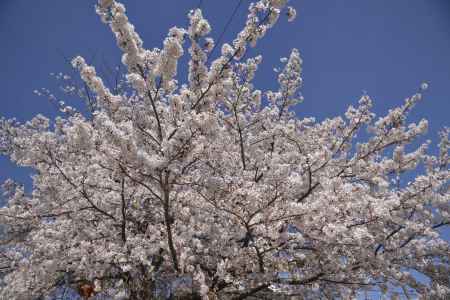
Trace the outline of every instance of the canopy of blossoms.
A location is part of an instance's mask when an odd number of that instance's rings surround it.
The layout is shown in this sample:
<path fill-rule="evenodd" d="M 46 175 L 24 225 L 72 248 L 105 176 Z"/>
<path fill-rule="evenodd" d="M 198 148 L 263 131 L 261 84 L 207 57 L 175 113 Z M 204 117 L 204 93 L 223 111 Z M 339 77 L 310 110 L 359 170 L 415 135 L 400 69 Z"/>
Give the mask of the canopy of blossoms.
<path fill-rule="evenodd" d="M 122 62 L 128 68 L 123 82 L 115 87 L 106 87 L 94 68 L 81 57 L 73 58 L 72 65 L 80 74 L 84 87 L 66 90 L 86 99 L 90 113 L 84 114 L 60 102 L 61 116 L 51 121 L 40 114 L 24 124 L 4 119 L 0 120 L 0 152 L 19 165 L 33 168 L 33 191 L 27 194 L 20 184 L 8 180 L 3 187 L 9 203 L 0 212 L 0 222 L 4 228 L 0 251 L 3 272 L 1 299 L 36 299 L 59 291 L 64 286 L 85 297 L 103 297 L 107 299 L 139 299 L 196 297 L 200 299 L 294 298 L 303 299 L 350 299 L 362 291 L 378 291 L 387 295 L 400 294 L 407 298 L 449 299 L 449 243 L 440 237 L 439 230 L 449 224 L 449 129 L 442 130 L 438 156 L 430 155 L 427 150 L 430 143 L 418 144 L 418 138 L 427 131 L 427 120 L 408 124 L 407 116 L 427 88 L 426 83 L 401 106 L 392 109 L 384 116 L 374 116 L 370 97 L 364 94 L 355 106 L 349 106 L 344 115 L 317 122 L 312 118 L 299 119 L 291 108 L 303 100 L 299 93 L 302 83 L 302 58 L 294 48 L 278 74 L 279 89 L 275 91 L 259 90 L 252 82 L 262 57 L 247 57 L 247 48 L 255 46 L 284 14 L 291 22 L 297 13 L 285 0 L 261 0 L 250 4 L 245 26 L 231 43 L 220 44 L 221 54 L 211 62 L 210 55 L 215 46 L 212 38 L 208 37 L 211 28 L 199 9 L 189 12 L 189 28 L 172 27 L 160 48 L 147 49 L 125 14 L 125 6 L 113 0 L 99 0 L 96 10 L 102 21 L 109 26 L 123 54 Z M 177 77 L 178 60 L 184 55 L 190 56 L 187 81 Z M 413 176 L 408 184 L 401 180 L 405 176 Z"/>

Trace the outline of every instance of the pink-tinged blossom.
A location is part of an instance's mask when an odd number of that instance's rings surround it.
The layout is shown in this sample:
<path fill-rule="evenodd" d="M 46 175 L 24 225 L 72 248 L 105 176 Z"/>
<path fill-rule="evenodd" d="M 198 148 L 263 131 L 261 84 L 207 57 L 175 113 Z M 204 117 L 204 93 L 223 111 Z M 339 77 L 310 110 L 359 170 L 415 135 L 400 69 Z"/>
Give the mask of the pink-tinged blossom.
<path fill-rule="evenodd" d="M 336 298 L 353 299 L 361 292 L 377 289 L 388 295 L 401 289 L 411 298 L 448 299 L 449 245 L 438 232 L 450 223 L 449 192 L 449 128 L 441 131 L 438 154 L 434 155 L 430 141 L 418 142 L 428 129 L 428 121 L 408 122 L 408 115 L 428 87 L 425 83 L 401 105 L 380 116 L 373 114 L 371 97 L 364 95 L 339 116 L 317 121 L 313 117 L 298 118 L 293 107 L 302 102 L 302 61 L 299 50 L 293 49 L 288 58 L 281 59 L 275 79 L 279 87 L 273 91 L 255 85 L 254 77 L 262 61 L 262 56 L 248 57 L 247 48 L 256 44 L 285 12 L 292 21 L 296 11 L 283 0 L 262 0 L 250 4 L 244 27 L 231 42 L 218 45 L 221 52 L 216 60 L 208 61 L 215 42 L 208 35 L 212 29 L 199 8 L 190 12 L 188 29 L 172 27 L 159 49 L 147 50 L 126 15 L 124 6 L 113 0 L 99 0 L 96 10 L 103 22 L 109 25 L 121 50 L 126 73 L 116 87 L 107 87 L 94 68 L 78 56 L 72 61 L 89 93 L 67 83 L 70 79 L 59 73 L 54 76 L 63 81 L 67 94 L 85 99 L 92 114 L 85 116 L 44 89 L 36 91 L 57 104 L 62 114 L 53 121 L 40 115 L 25 123 L 0 119 L 0 153 L 9 156 L 13 162 L 33 170 L 33 191 L 8 179 L 3 186 L 8 205 L 0 209 L 0 221 L 4 229 L 0 261 L 3 274 L 0 299 L 33 299 L 46 295 L 62 283 L 85 293 L 100 294 L 116 299 L 150 299 L 163 296 L 169 286 L 173 297 L 195 297 L 203 299 L 257 298 L 278 299 L 294 294 L 306 299 Z M 189 56 L 187 81 L 177 76 L 178 63 L 186 51 Z M 414 276 L 415 271 L 428 278 L 427 283 Z"/>

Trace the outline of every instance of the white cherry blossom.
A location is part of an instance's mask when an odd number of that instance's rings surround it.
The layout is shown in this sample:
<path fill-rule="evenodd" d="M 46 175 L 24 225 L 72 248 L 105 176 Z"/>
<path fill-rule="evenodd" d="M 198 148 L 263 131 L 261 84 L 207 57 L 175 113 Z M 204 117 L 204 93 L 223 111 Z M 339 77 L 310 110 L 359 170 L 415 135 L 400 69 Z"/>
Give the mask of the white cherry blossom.
<path fill-rule="evenodd" d="M 231 42 L 218 45 L 221 52 L 215 60 L 208 60 L 215 41 L 208 35 L 212 28 L 199 9 L 188 12 L 189 28 L 172 27 L 160 48 L 145 49 L 122 4 L 113 0 L 99 0 L 96 10 L 102 21 L 108 24 L 122 52 L 122 61 L 127 70 L 120 88 L 107 87 L 95 70 L 80 57 L 74 58 L 73 65 L 93 96 L 90 100 L 92 114 L 85 116 L 62 102 L 58 104 L 63 114 L 52 121 L 40 115 L 25 123 L 0 119 L 0 152 L 17 164 L 34 170 L 32 193 L 9 179 L 2 187 L 9 204 L 0 209 L 0 221 L 4 229 L 1 246 L 2 280 L 0 299 L 34 299 L 51 295 L 65 286 L 85 296 L 102 295 L 109 299 L 145 299 L 178 297 L 182 299 L 283 299 L 295 294 L 301 299 L 355 299 L 360 292 L 376 290 L 389 296 L 400 291 L 409 298 L 449 299 L 449 243 L 440 236 L 440 230 L 449 225 L 449 129 L 442 130 L 438 154 L 431 156 L 432 143 L 418 140 L 427 132 L 429 122 L 407 123 L 408 114 L 427 89 L 426 83 L 400 107 L 392 108 L 386 115 L 376 116 L 372 111 L 372 100 L 365 94 L 339 116 L 320 121 L 296 116 L 292 108 L 302 102 L 302 59 L 299 50 L 293 49 L 288 57 L 282 60 L 277 74 L 278 90 L 270 91 L 252 83 L 263 57 L 248 57 L 247 48 L 254 45 L 285 14 L 291 22 L 297 13 L 286 1 L 264 0 L 251 3 L 244 27 Z M 187 82 L 176 73 L 182 55 L 189 55 Z M 86 99 L 86 92 L 70 86 L 65 91 Z M 47 96 L 52 94 L 44 90 L 36 92 Z"/>

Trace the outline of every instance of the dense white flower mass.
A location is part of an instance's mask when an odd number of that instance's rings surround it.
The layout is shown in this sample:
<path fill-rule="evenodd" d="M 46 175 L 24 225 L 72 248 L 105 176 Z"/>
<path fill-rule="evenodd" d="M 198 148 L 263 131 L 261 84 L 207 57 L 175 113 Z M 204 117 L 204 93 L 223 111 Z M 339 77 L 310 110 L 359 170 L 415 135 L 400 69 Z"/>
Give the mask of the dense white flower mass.
<path fill-rule="evenodd" d="M 354 299 L 363 291 L 377 291 L 389 298 L 449 299 L 449 245 L 438 232 L 450 223 L 449 190 L 449 128 L 442 131 L 438 155 L 429 155 L 430 141 L 419 145 L 418 138 L 427 132 L 428 122 L 407 123 L 407 115 L 428 87 L 426 83 L 401 106 L 390 110 L 385 116 L 375 117 L 370 96 L 363 95 L 355 106 L 349 106 L 344 115 L 316 122 L 314 118 L 298 119 L 292 108 L 303 100 L 299 91 L 302 86 L 302 58 L 296 48 L 281 63 L 278 74 L 279 90 L 271 91 L 256 88 L 252 82 L 263 57 L 247 57 L 247 48 L 254 45 L 284 14 L 291 22 L 297 13 L 283 0 L 261 0 L 250 4 L 246 24 L 233 41 L 219 46 L 222 54 L 210 62 L 208 56 L 214 48 L 214 40 L 207 36 L 212 29 L 199 8 L 190 12 L 188 29 L 172 27 L 160 48 L 148 50 L 128 20 L 123 5 L 113 0 L 100 0 L 96 9 L 102 20 L 109 25 L 123 54 L 122 61 L 128 69 L 122 84 L 110 89 L 82 57 L 72 60 L 88 90 L 65 87 L 67 93 L 89 99 L 91 113 L 85 116 L 62 102 L 58 104 L 64 114 L 52 121 L 40 115 L 23 124 L 10 120 L 0 119 L 0 152 L 19 165 L 33 169 L 33 192 L 27 193 L 22 185 L 9 180 L 2 186 L 9 203 L 0 210 L 0 222 L 3 226 L 0 263 L 2 273 L 0 299 L 42 299 L 70 287 L 86 299 L 95 295 L 113 299 Z M 190 56 L 187 82 L 183 81 L 177 73 L 180 58 L 186 53 Z"/>

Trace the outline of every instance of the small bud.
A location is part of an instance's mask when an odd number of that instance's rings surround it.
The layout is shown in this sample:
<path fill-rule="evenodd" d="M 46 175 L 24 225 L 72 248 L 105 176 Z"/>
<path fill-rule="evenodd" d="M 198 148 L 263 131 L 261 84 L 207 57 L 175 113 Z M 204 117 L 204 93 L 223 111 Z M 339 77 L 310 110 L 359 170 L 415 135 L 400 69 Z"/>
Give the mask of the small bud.
<path fill-rule="evenodd" d="M 295 8 L 294 8 L 290 6 L 287 8 L 287 12 L 288 22 L 291 22 L 295 20 L 297 14 Z"/>
<path fill-rule="evenodd" d="M 420 85 L 421 92 L 422 91 L 423 91 L 427 90 L 429 86 L 428 83 L 424 82 Z"/>

